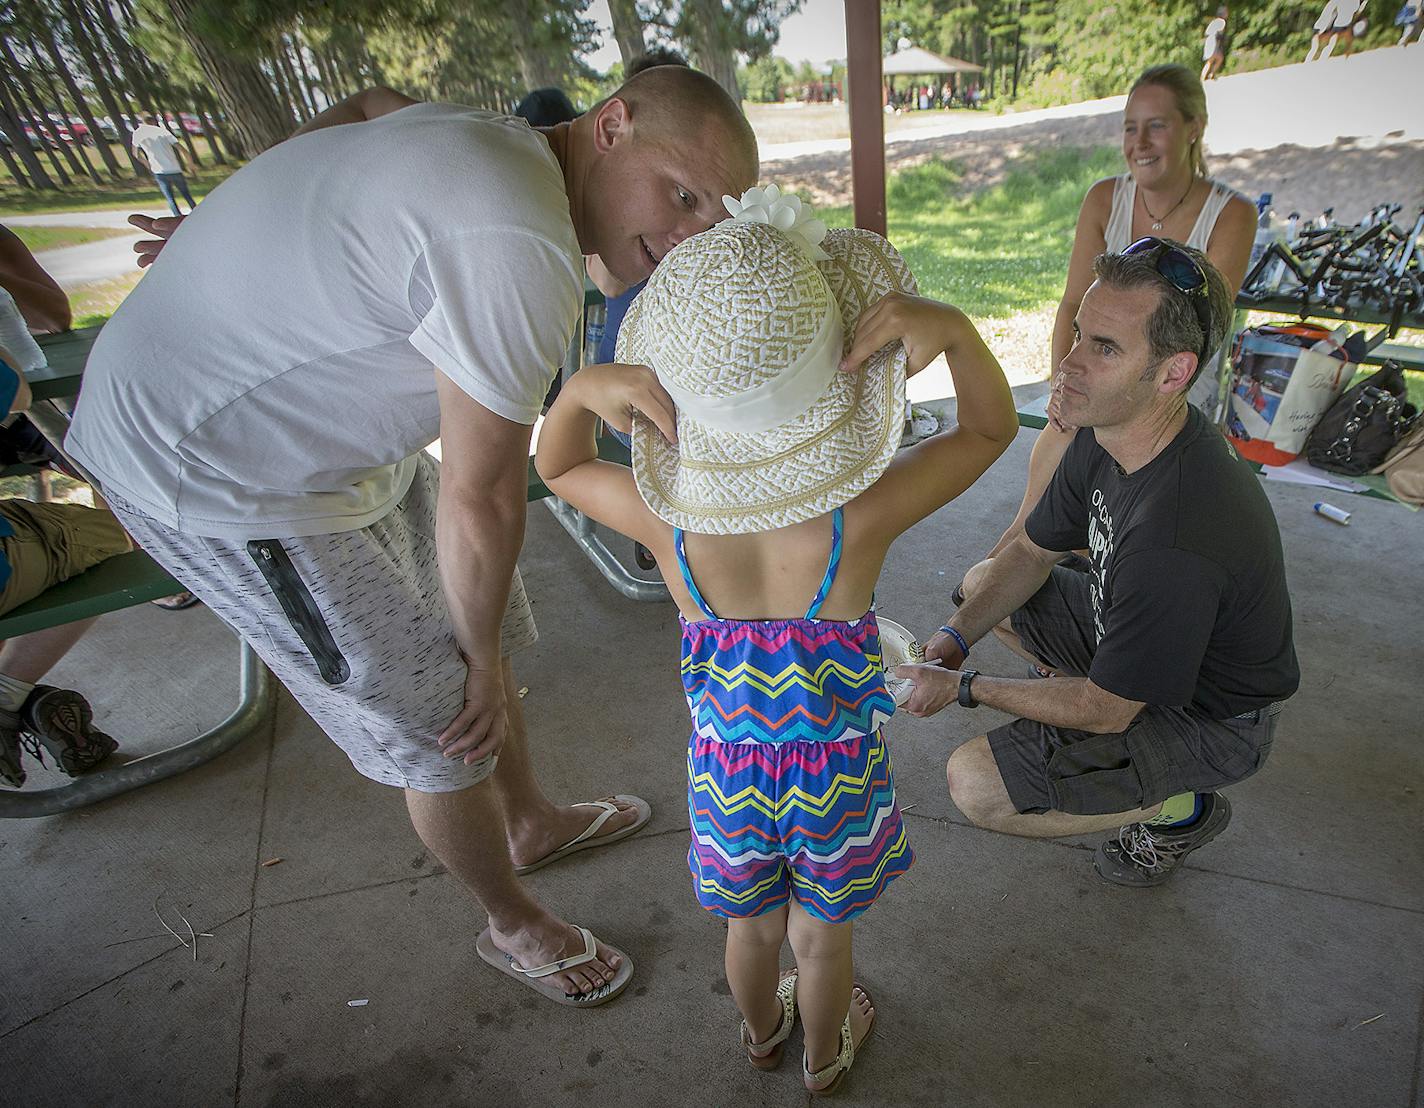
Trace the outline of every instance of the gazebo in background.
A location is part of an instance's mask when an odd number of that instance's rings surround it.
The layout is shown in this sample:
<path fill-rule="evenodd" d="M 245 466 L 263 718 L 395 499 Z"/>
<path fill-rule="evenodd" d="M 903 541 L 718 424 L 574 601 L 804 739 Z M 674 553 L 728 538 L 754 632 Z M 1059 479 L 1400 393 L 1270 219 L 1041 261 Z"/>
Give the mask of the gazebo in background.
<path fill-rule="evenodd" d="M 939 64 L 962 66 L 961 72 L 981 69 L 969 63 L 940 57 L 920 48 L 913 48 L 890 55 L 882 61 L 880 0 L 845 0 L 847 43 L 847 99 L 850 117 L 852 180 L 855 225 L 884 235 L 886 231 L 886 202 L 883 109 L 885 103 L 882 70 L 889 76 L 891 62 L 912 54 Z M 924 72 L 916 69 L 895 69 L 895 73 Z M 913 61 L 895 61 L 895 65 L 916 65 Z M 941 69 L 936 73 L 952 72 Z"/>
<path fill-rule="evenodd" d="M 983 73 L 983 67 L 960 59 L 939 55 L 918 46 L 909 46 L 883 58 L 882 73 L 884 80 L 882 104 L 891 102 L 894 91 L 894 77 L 899 76 L 933 76 L 937 86 L 941 78 L 948 77 L 958 92 L 958 75 L 965 73 Z"/>

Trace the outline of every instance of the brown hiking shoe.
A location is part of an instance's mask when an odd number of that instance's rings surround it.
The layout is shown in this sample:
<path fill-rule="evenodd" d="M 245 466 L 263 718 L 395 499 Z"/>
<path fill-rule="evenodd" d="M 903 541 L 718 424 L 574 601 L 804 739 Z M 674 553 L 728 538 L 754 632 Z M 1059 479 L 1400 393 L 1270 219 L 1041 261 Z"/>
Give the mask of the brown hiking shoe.
<path fill-rule="evenodd" d="M 93 726 L 91 708 L 86 699 L 75 691 L 37 684 L 21 708 L 21 725 L 44 749 L 48 750 L 65 773 L 74 776 L 93 768 L 115 751 L 119 745 L 116 740 Z"/>
<path fill-rule="evenodd" d="M 0 782 L 17 788 L 23 785 L 26 778 L 26 773 L 21 762 L 21 721 L 17 713 L 4 709 L 0 709 Z"/>

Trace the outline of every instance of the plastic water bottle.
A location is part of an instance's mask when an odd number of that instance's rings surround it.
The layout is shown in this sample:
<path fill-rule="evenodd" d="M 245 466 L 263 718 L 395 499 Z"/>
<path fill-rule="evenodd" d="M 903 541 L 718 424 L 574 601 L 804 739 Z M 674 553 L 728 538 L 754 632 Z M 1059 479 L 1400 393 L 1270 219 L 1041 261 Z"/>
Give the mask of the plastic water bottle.
<path fill-rule="evenodd" d="M 607 313 L 605 304 L 597 304 L 589 307 L 586 314 L 586 322 L 584 340 L 584 364 L 589 365 L 598 363 L 599 351 L 605 333 Z"/>

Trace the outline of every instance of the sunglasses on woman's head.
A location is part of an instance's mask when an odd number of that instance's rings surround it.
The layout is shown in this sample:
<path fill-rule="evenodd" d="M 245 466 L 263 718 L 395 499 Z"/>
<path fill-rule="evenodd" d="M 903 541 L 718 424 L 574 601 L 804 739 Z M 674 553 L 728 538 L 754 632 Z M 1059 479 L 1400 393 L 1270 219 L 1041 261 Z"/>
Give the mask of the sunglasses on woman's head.
<path fill-rule="evenodd" d="M 1176 290 L 1188 296 L 1195 312 L 1203 334 L 1202 343 L 1198 353 L 1198 365 L 1205 365 L 1210 341 L 1212 320 L 1206 275 L 1197 261 L 1183 249 L 1155 236 L 1147 236 L 1134 242 L 1123 250 L 1123 256 L 1152 256 L 1156 271 Z"/>

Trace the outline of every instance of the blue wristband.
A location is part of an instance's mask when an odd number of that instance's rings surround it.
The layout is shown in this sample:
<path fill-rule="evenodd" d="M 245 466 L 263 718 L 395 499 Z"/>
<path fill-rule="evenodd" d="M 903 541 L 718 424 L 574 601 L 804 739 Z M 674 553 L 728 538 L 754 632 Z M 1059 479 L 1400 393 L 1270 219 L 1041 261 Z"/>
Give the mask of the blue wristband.
<path fill-rule="evenodd" d="M 964 657 L 966 657 L 970 651 L 970 647 L 962 635 L 955 629 L 947 625 L 939 627 L 939 631 L 948 635 L 953 638 L 961 650 Z"/>

